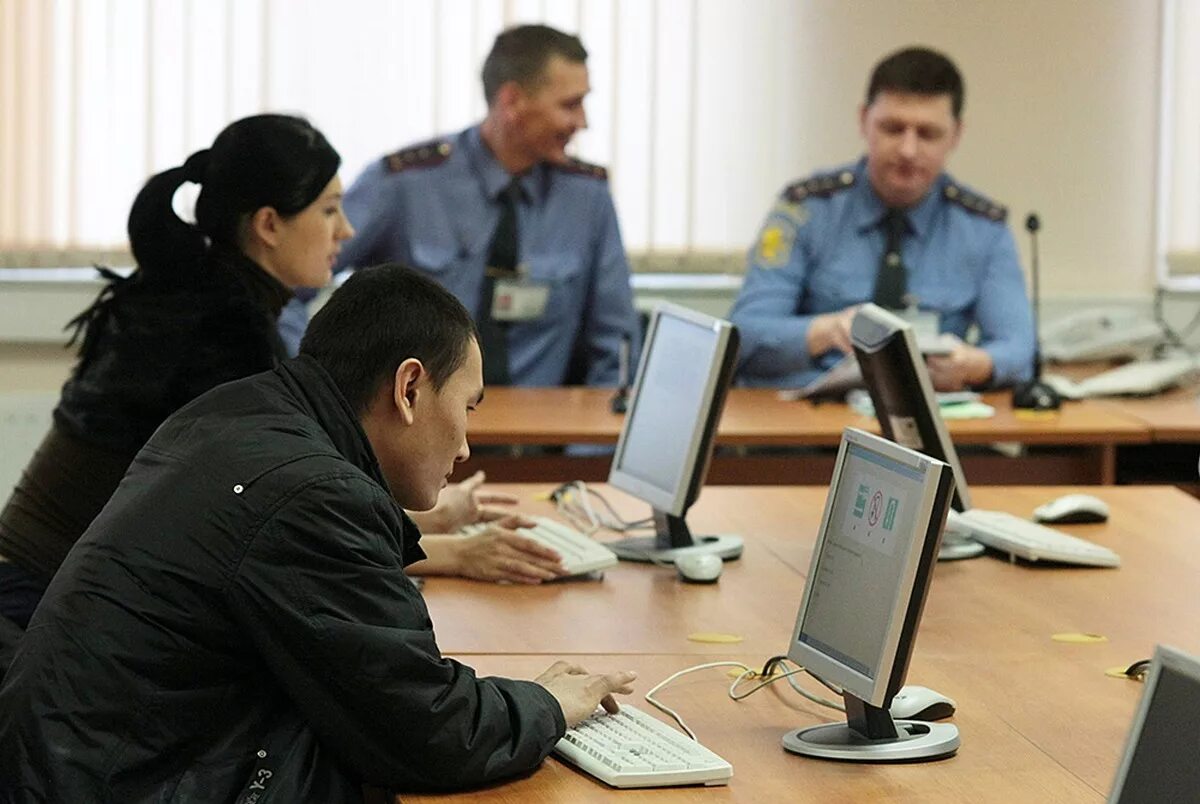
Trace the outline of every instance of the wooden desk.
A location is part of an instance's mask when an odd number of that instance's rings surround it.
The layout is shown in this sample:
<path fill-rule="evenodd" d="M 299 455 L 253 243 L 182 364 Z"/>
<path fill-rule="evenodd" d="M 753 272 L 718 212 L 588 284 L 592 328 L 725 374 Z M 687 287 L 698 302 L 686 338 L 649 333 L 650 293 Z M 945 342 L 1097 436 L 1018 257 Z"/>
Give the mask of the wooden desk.
<path fill-rule="evenodd" d="M 1142 422 L 1149 428 L 1152 441 L 1158 443 L 1182 443 L 1191 444 L 1200 443 L 1200 398 L 1197 387 L 1178 389 L 1156 397 L 1105 400 L 1104 404 L 1112 410 Z"/>
<path fill-rule="evenodd" d="M 1195 651 L 1200 644 L 1200 599 L 1194 591 L 1200 565 L 1194 530 L 1200 503 L 1174 488 L 1116 487 L 1099 492 L 1114 511 L 1108 524 L 1072 526 L 1070 530 L 1120 552 L 1123 568 L 1111 570 L 1012 564 L 992 556 L 938 565 L 908 678 L 956 698 L 963 746 L 956 758 L 928 765 L 855 766 L 801 759 L 783 753 L 778 740 L 790 728 L 830 720 L 834 713 L 815 707 L 781 686 L 736 704 L 724 696 L 731 679 L 718 670 L 692 674 L 663 692 L 710 747 L 734 763 L 735 777 L 727 788 L 615 792 L 552 759 L 528 778 L 455 797 L 467 801 L 599 801 L 653 796 L 670 801 L 888 801 L 1101 801 L 1109 788 L 1142 686 L 1105 676 L 1103 670 L 1149 656 L 1157 641 Z M 687 587 L 672 580 L 668 571 L 652 566 L 623 566 L 594 586 L 569 584 L 547 591 L 430 579 L 425 591 L 442 646 L 483 671 L 531 678 L 565 652 L 593 670 L 634 669 L 640 673 L 639 692 L 679 669 L 726 656 L 753 665 L 786 650 L 826 493 L 824 488 L 707 488 L 689 520 L 697 529 L 739 530 L 748 540 L 741 566 L 730 566 L 716 587 Z M 976 505 L 1024 513 L 1067 488 L 993 487 L 976 490 Z M 686 632 L 696 627 L 741 631 L 745 642 L 721 649 L 686 641 Z M 1108 641 L 1094 644 L 1055 643 L 1053 633 L 1102 633 Z M 636 503 L 612 491 L 613 501 L 625 516 L 639 515 Z M 514 485 L 507 490 L 528 494 L 542 489 Z M 536 642 L 538 655 L 515 653 Z M 405 794 L 404 802 L 441 800 Z M 533 601 L 552 604 L 534 615 Z"/>
<path fill-rule="evenodd" d="M 997 409 L 994 418 L 948 422 L 955 445 L 988 445 L 998 442 L 1015 442 L 1029 447 L 1029 453 L 1018 466 L 1009 458 L 987 450 L 963 451 L 964 468 L 972 482 L 982 484 L 1019 481 L 1027 483 L 1113 483 L 1117 445 L 1149 442 L 1148 425 L 1108 405 L 1085 401 L 1068 405 L 1049 418 L 1025 419 L 1013 411 L 1008 392 L 986 393 L 985 400 Z M 718 451 L 709 474 L 710 484 L 794 483 L 827 484 L 832 469 L 833 454 L 816 450 L 800 454 L 762 454 L 757 448 L 795 449 L 836 447 L 846 425 L 879 432 L 874 419 L 855 415 L 845 404 L 781 400 L 775 390 L 737 388 L 730 392 L 717 436 Z M 486 400 L 470 421 L 469 437 L 473 446 L 509 444 L 555 446 L 573 443 L 615 445 L 624 419 L 609 411 L 609 389 L 575 388 L 490 388 Z M 605 480 L 610 457 L 572 457 L 539 454 L 517 457 L 481 453 L 460 469 L 459 476 L 483 467 L 496 480 L 517 481 Z"/>

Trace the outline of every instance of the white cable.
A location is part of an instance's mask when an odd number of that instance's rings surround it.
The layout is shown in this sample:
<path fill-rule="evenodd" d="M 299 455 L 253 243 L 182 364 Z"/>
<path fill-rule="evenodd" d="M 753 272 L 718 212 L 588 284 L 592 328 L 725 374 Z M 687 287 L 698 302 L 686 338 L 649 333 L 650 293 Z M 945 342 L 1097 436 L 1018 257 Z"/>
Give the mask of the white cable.
<path fill-rule="evenodd" d="M 657 684 L 645 693 L 644 700 L 661 711 L 670 716 L 691 739 L 698 741 L 696 735 L 677 712 L 654 698 L 653 695 L 684 675 L 701 670 L 722 667 L 738 667 L 744 671 L 733 680 L 728 692 L 729 697 L 735 701 L 743 700 L 761 689 L 782 679 L 787 679 L 793 689 L 807 699 L 822 706 L 844 712 L 844 705 L 810 693 L 799 686 L 793 677 L 802 673 L 813 674 L 804 667 L 793 665 L 794 669 L 778 674 L 774 674 L 744 693 L 738 693 L 737 688 L 747 677 L 758 674 L 758 670 L 736 661 L 719 661 L 686 668 L 673 674 Z M 780 665 L 791 664 L 785 660 L 778 660 Z"/>
<path fill-rule="evenodd" d="M 651 705 L 672 717 L 675 721 L 692 740 L 699 742 L 695 734 L 687 725 L 679 714 L 670 708 L 653 698 L 654 694 L 680 677 L 692 672 L 719 667 L 738 667 L 746 671 L 739 678 L 743 678 L 746 674 L 756 672 L 754 669 L 740 662 L 732 661 L 720 661 L 695 666 L 676 672 L 646 692 L 643 698 Z"/>

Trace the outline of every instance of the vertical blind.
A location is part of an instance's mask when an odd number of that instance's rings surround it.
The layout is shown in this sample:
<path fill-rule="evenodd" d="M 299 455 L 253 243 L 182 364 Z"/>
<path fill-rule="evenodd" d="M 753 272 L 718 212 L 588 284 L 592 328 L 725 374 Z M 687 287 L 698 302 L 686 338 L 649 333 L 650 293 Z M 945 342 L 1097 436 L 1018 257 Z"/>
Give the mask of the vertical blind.
<path fill-rule="evenodd" d="M 789 81 L 773 78 L 796 73 L 798 56 L 789 41 L 798 24 L 798 5 L 790 0 L 318 0 L 0 0 L 0 249 L 103 249 L 123 246 L 126 211 L 144 179 L 206 146 L 228 121 L 263 110 L 301 113 L 322 129 L 344 157 L 343 180 L 350 182 L 367 162 L 409 143 L 469 126 L 485 113 L 478 71 L 496 33 L 512 24 L 540 21 L 580 35 L 588 49 L 592 92 L 586 104 L 590 125 L 575 141 L 575 155 L 607 166 L 628 249 L 636 251 L 744 250 L 778 186 L 798 169 L 788 147 L 800 134 Z"/>
<path fill-rule="evenodd" d="M 1173 276 L 1166 263 L 1166 255 L 1171 252 L 1200 252 L 1200 46 L 1200 3 L 1195 0 L 1162 0 L 1162 49 L 1159 176 L 1158 181 L 1157 238 L 1158 275 L 1160 285 L 1169 289 L 1200 290 L 1200 275 Z"/>

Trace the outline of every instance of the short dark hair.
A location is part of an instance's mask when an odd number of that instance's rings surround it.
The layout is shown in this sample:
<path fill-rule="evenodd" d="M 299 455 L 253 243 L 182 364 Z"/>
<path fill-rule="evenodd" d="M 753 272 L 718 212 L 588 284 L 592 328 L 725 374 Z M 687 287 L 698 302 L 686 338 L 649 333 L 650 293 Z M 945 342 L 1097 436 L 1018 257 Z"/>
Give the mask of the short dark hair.
<path fill-rule="evenodd" d="M 465 363 L 469 342 L 479 338 L 471 316 L 456 297 L 434 281 L 397 262 L 356 270 L 331 296 L 311 320 L 300 346 L 300 354 L 314 359 L 327 371 L 356 414 L 366 412 L 382 385 L 392 379 L 398 366 L 406 359 L 418 358 L 429 372 L 435 390 Z"/>
<path fill-rule="evenodd" d="M 886 91 L 932 95 L 949 94 L 954 118 L 960 120 L 965 96 L 965 87 L 961 74 L 951 60 L 943 54 L 927 48 L 911 47 L 894 52 L 878 63 L 871 74 L 866 95 L 866 105 L 870 106 L 879 94 Z"/>
<path fill-rule="evenodd" d="M 542 77 L 546 63 L 552 57 L 557 55 L 575 63 L 585 63 L 588 54 L 578 37 L 544 25 L 522 25 L 505 30 L 498 35 L 483 65 L 482 78 L 485 100 L 491 106 L 501 86 L 509 81 L 515 81 L 527 90 L 535 87 Z"/>

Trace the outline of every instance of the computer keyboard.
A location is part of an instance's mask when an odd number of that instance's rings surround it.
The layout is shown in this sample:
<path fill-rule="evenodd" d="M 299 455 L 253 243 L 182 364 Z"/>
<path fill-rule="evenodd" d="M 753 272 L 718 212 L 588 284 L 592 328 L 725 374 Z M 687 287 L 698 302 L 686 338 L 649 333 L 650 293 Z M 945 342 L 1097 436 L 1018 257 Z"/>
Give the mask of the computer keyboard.
<path fill-rule="evenodd" d="M 733 774 L 732 765 L 713 752 L 650 715 L 628 704 L 622 704 L 619 712 L 611 715 L 601 710 L 567 732 L 554 749 L 556 754 L 603 782 L 616 788 L 629 788 L 700 784 L 712 786 L 726 784 Z"/>
<path fill-rule="evenodd" d="M 1162 392 L 1189 379 L 1198 372 L 1198 362 L 1194 357 L 1187 356 L 1156 360 L 1144 360 L 1134 361 L 1077 382 L 1058 375 L 1048 374 L 1043 377 L 1044 381 L 1066 398 L 1075 399 L 1104 396 L 1131 395 L 1150 395 Z"/>
<path fill-rule="evenodd" d="M 618 562 L 617 556 L 607 547 L 573 528 L 546 517 L 531 517 L 537 524 L 532 528 L 517 528 L 517 532 L 554 550 L 562 557 L 564 566 L 570 575 L 579 575 L 615 566 Z M 488 523 L 478 523 L 462 528 L 464 536 L 480 532 L 488 527 Z"/>
<path fill-rule="evenodd" d="M 1099 567 L 1119 567 L 1121 558 L 1110 549 L 1058 531 L 1005 512 L 972 508 L 964 512 L 952 511 L 946 525 L 969 532 L 972 538 L 987 546 L 1015 557 L 1033 561 L 1051 561 Z"/>

